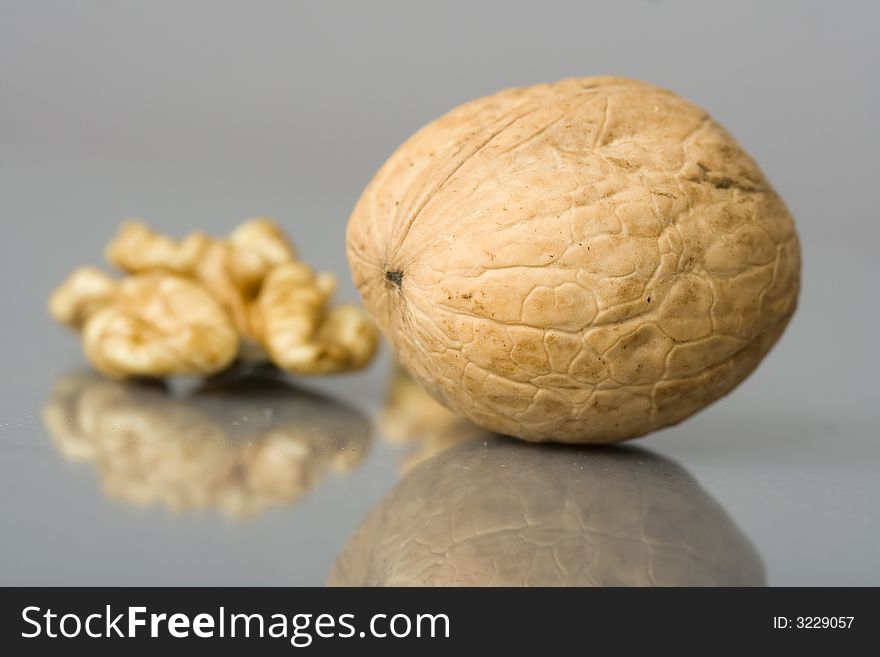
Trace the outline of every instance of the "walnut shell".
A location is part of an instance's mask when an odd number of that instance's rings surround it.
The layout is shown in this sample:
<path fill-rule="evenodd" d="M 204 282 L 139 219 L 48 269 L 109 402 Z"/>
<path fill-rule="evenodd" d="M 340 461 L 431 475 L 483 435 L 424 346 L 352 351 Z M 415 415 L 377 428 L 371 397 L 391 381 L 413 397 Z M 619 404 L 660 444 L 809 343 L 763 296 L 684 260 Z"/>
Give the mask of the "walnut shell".
<path fill-rule="evenodd" d="M 725 130 L 699 108 L 668 91 L 634 80 L 601 76 L 508 90 L 462 105 L 418 131 L 390 157 L 364 191 L 351 216 L 347 236 L 348 257 L 356 286 L 405 366 L 436 398 L 486 428 L 533 441 L 604 443 L 635 437 L 680 421 L 730 391 L 753 370 L 781 334 L 795 308 L 799 287 L 800 254 L 793 219 L 758 167 Z"/>

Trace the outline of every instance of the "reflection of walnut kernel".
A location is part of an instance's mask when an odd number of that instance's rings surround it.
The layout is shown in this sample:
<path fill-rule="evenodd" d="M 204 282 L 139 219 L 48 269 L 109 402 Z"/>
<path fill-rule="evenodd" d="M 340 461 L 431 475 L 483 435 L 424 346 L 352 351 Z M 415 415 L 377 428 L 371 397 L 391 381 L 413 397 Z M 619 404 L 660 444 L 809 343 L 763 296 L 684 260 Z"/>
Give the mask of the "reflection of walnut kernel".
<path fill-rule="evenodd" d="M 335 400 L 302 390 L 278 377 L 236 371 L 208 381 L 181 397 L 160 382 L 127 383 L 103 380 L 92 374 L 72 374 L 59 378 L 43 408 L 43 421 L 54 443 L 66 460 L 93 464 L 106 495 L 139 505 L 160 505 L 175 510 L 215 508 L 231 518 L 249 517 L 272 506 L 291 504 L 317 486 L 328 472 L 346 473 L 356 467 L 366 455 L 371 439 L 369 422 L 359 411 Z"/>
<path fill-rule="evenodd" d="M 406 445 L 406 452 L 403 458 L 402 468 L 408 471 L 416 465 L 462 442 L 485 438 L 492 434 L 454 413 L 429 395 L 401 366 L 397 365 L 391 377 L 386 396 L 378 421 L 384 437 L 394 444 Z"/>
<path fill-rule="evenodd" d="M 80 268 L 50 297 L 49 312 L 58 321 L 83 333 L 85 352 L 94 366 L 108 376 L 163 376 L 175 374 L 210 374 L 227 366 L 235 357 L 249 361 L 271 359 L 277 366 L 305 375 L 348 371 L 365 366 L 375 353 L 378 335 L 373 324 L 360 309 L 348 306 L 326 308 L 337 286 L 331 273 L 317 274 L 296 259 L 295 250 L 274 220 L 256 217 L 241 224 L 225 239 L 216 239 L 197 231 L 179 240 L 157 233 L 139 221 L 126 221 L 106 248 L 107 260 L 131 276 L 118 283 L 95 268 Z M 155 295 L 172 294 L 167 300 Z"/>

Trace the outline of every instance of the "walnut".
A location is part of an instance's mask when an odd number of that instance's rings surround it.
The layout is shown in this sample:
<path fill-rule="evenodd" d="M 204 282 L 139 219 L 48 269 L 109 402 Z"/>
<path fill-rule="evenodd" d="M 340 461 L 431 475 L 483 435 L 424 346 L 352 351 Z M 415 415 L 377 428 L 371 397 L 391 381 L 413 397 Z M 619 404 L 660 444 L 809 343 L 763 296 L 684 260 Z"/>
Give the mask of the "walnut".
<path fill-rule="evenodd" d="M 255 297 L 262 282 L 271 269 L 281 264 L 295 260 L 294 249 L 276 222 L 267 217 L 248 219 L 229 234 L 228 241 L 233 248 L 230 266 L 234 280 L 251 298 Z"/>
<path fill-rule="evenodd" d="M 234 372 L 206 383 L 184 396 L 176 396 L 161 382 L 114 382 L 89 374 L 72 374 L 59 378 L 43 408 L 43 422 L 62 456 L 73 461 L 91 463 L 97 471 L 105 494 L 138 505 L 162 505 L 174 511 L 214 508 L 232 519 L 251 516 L 273 506 L 292 503 L 319 485 L 326 472 L 348 472 L 363 460 L 370 446 L 371 424 L 359 411 L 329 398 L 302 390 L 273 376 Z"/>
<path fill-rule="evenodd" d="M 760 169 L 728 133 L 704 111 L 671 92 L 634 80 L 599 76 L 509 90 L 468 102 L 427 125 L 395 151 L 367 186 L 352 213 L 347 232 L 347 250 L 352 273 L 368 311 L 374 316 L 405 366 L 436 398 L 486 429 L 532 441 L 606 443 L 633 438 L 681 421 L 731 391 L 754 370 L 783 332 L 795 310 L 800 286 L 800 249 L 793 218 Z"/>
<path fill-rule="evenodd" d="M 56 319 L 82 332 L 84 353 L 92 365 L 104 374 L 113 378 L 136 376 L 160 377 L 178 374 L 211 374 L 228 366 L 235 357 L 238 347 L 238 337 L 225 311 L 201 285 L 181 277 L 159 271 L 131 276 L 117 283 L 97 270 L 82 268 L 74 272 L 50 298 L 50 312 Z"/>
<path fill-rule="evenodd" d="M 333 276 L 325 273 L 318 275 L 299 261 L 278 266 L 267 277 L 252 310 L 252 325 L 257 327 L 257 336 L 273 363 L 286 370 L 303 374 L 316 374 L 354 370 L 362 367 L 370 361 L 377 347 L 377 333 L 370 319 L 360 310 L 351 306 L 339 306 L 327 312 L 326 305 L 335 290 L 336 283 Z"/>
<path fill-rule="evenodd" d="M 124 223 L 106 249 L 107 261 L 130 274 L 158 270 L 168 271 L 193 278 L 203 284 L 231 315 L 238 331 L 243 337 L 252 338 L 253 334 L 248 319 L 248 306 L 256 297 L 265 276 L 277 265 L 294 259 L 293 248 L 275 222 L 267 218 L 255 218 L 246 221 L 231 233 L 227 240 L 212 238 L 200 232 L 195 232 L 178 241 L 165 235 L 155 232 L 143 223 L 132 221 Z"/>
<path fill-rule="evenodd" d="M 106 305 L 115 295 L 117 291 L 117 282 L 104 272 L 92 267 L 80 267 L 74 271 L 50 297 L 48 306 L 50 314 L 55 320 L 77 331 L 81 330 L 87 318 L 95 314 L 97 310 Z"/>
<path fill-rule="evenodd" d="M 163 270 L 183 275 L 191 275 L 211 242 L 208 236 L 199 232 L 191 234 L 182 240 L 176 241 L 169 237 L 155 232 L 145 224 L 137 220 L 129 220 L 123 223 L 116 235 L 106 247 L 105 256 L 108 262 L 126 273 L 139 273 L 157 270 Z"/>
<path fill-rule="evenodd" d="M 174 374 L 211 374 L 237 358 L 248 362 L 270 360 L 278 366 L 304 375 L 348 371 L 365 366 L 375 353 L 379 336 L 373 323 L 360 309 L 350 306 L 327 308 L 337 285 L 332 274 L 316 274 L 296 258 L 295 251 L 276 221 L 262 217 L 246 220 L 225 239 L 214 238 L 198 231 L 178 240 L 156 232 L 140 221 L 126 221 L 105 249 L 108 261 L 140 282 L 136 284 L 125 278 L 121 284 L 94 268 L 79 269 L 50 297 L 50 314 L 60 322 L 83 332 L 86 354 L 95 367 L 111 376 L 164 376 Z M 159 299 L 161 294 L 173 294 L 172 299 Z"/>

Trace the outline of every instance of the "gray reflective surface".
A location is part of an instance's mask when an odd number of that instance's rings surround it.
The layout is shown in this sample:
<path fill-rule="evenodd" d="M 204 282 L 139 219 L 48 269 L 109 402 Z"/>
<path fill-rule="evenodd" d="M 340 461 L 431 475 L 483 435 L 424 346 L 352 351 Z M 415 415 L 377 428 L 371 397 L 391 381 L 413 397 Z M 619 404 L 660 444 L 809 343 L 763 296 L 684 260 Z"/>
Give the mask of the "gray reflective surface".
<path fill-rule="evenodd" d="M 634 480 L 648 492 L 657 473 L 670 472 L 694 514 L 666 522 L 665 534 L 706 547 L 718 522 L 755 573 L 761 563 L 768 584 L 880 584 L 874 563 L 880 534 L 880 386 L 877 382 L 877 246 L 880 236 L 875 197 L 880 99 L 874 66 L 880 54 L 873 34 L 879 11 L 873 3 L 527 3 L 296 3 L 204 3 L 2 2 L 0 8 L 0 195 L 4 375 L 0 386 L 0 583 L 192 584 L 323 584 L 357 528 L 420 472 L 441 492 L 449 469 L 471 464 L 492 473 L 515 458 L 519 475 L 506 489 L 552 491 L 543 470 L 595 472 L 588 484 L 572 483 L 560 495 L 574 516 L 611 488 Z M 100 264 L 103 246 L 121 218 L 137 214 L 176 236 L 196 227 L 223 234 L 249 214 L 271 214 L 283 221 L 307 262 L 340 275 L 340 299 L 355 299 L 343 255 L 345 220 L 363 186 L 392 149 L 423 123 L 463 100 L 511 85 L 596 73 L 628 74 L 669 87 L 702 105 L 728 127 L 760 164 L 793 211 L 802 240 L 805 277 L 799 311 L 778 346 L 740 389 L 690 420 L 637 442 L 649 467 L 617 468 L 615 456 L 545 453 L 534 448 L 461 442 L 462 433 L 428 410 L 409 417 L 385 408 L 392 373 L 387 351 L 369 371 L 351 376 L 255 386 L 219 381 L 204 391 L 193 381 L 162 389 L 120 387 L 88 377 L 75 339 L 49 321 L 44 308 L 49 291 L 77 264 Z M 513 512 L 485 490 L 470 512 L 502 526 Z M 596 521 L 616 517 L 605 507 Z"/>

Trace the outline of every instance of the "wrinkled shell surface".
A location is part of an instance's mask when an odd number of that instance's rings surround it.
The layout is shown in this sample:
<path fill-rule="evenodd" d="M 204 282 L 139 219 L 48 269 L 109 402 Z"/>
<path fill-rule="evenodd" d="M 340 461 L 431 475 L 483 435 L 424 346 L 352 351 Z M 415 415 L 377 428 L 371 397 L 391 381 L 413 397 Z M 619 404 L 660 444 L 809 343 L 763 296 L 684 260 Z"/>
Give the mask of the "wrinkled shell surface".
<path fill-rule="evenodd" d="M 633 80 L 601 76 L 510 90 L 464 104 L 420 130 L 391 156 L 362 194 L 348 226 L 348 256 L 356 285 L 406 368 L 438 399 L 486 428 L 534 441 L 609 442 L 637 436 L 680 421 L 728 392 L 752 371 L 781 334 L 795 308 L 799 285 L 799 246 L 791 215 L 753 161 L 706 112 L 667 91 Z"/>
<path fill-rule="evenodd" d="M 327 579 L 332 586 L 684 586 L 761 585 L 765 583 L 761 558 L 723 509 L 679 466 L 642 450 L 593 451 L 543 448 L 489 438 L 462 444 L 414 468 L 370 514 L 347 542 Z"/>

